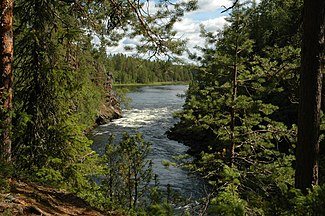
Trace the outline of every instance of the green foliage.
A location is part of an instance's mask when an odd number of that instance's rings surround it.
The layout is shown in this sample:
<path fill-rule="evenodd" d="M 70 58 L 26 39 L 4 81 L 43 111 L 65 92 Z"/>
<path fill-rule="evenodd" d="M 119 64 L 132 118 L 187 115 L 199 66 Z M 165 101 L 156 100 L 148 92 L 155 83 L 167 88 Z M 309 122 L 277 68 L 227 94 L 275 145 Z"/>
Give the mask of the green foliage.
<path fill-rule="evenodd" d="M 134 47 L 126 47 L 126 50 L 135 49 L 139 52 L 145 52 L 150 56 L 161 55 L 163 54 L 168 55 L 170 51 L 176 54 L 180 55 L 184 48 L 185 42 L 175 37 L 176 33 L 173 29 L 173 24 L 181 18 L 184 14 L 186 12 L 196 9 L 197 5 L 197 0 L 181 1 L 171 3 L 167 1 L 159 1 L 154 6 L 154 10 L 149 10 L 149 2 L 121 0 L 117 2 L 104 0 L 99 2 L 95 1 L 89 3 L 89 1 L 82 1 L 83 10 L 79 11 L 80 21 L 92 31 L 95 32 L 100 40 L 100 46 L 114 45 L 125 36 L 127 36 L 132 39 L 136 37 L 139 39 L 140 43 Z M 85 12 L 87 15 L 87 20 L 82 17 Z"/>
<path fill-rule="evenodd" d="M 321 185 L 323 186 L 316 186 L 312 189 L 311 189 L 307 195 L 303 195 L 300 191 L 292 191 L 291 198 L 291 204 L 293 207 L 293 209 L 289 209 L 291 210 L 287 212 L 287 215 L 300 215 L 298 216 L 307 215 L 309 216 L 314 215 L 324 215 L 325 213 L 323 206 L 325 205 L 325 185 Z"/>
<path fill-rule="evenodd" d="M 13 153 L 16 167 L 22 170 L 39 172 L 41 179 L 51 179 L 55 182 L 60 182 L 60 175 L 65 179 L 70 178 L 68 174 L 79 176 L 78 172 L 87 167 L 85 163 L 78 163 L 80 156 L 89 155 L 91 151 L 89 142 L 84 135 L 84 130 L 92 126 L 101 105 L 107 101 L 107 93 L 104 88 L 111 72 L 110 59 L 106 54 L 105 46 L 117 39 L 121 38 L 117 31 L 126 30 L 126 24 L 133 23 L 134 31 L 127 31 L 134 37 L 141 34 L 150 41 L 146 44 L 152 48 L 158 41 L 163 42 L 156 35 L 168 35 L 172 29 L 172 25 L 184 11 L 192 10 L 195 6 L 195 0 L 188 3 L 178 3 L 167 9 L 165 3 L 161 3 L 155 16 L 152 12 L 149 17 L 142 13 L 140 21 L 138 16 L 143 3 L 139 3 L 138 7 L 129 1 L 122 1 L 116 4 L 109 1 L 94 2 L 86 1 L 79 1 L 75 4 L 68 4 L 63 1 L 54 1 L 36 0 L 30 1 L 20 0 L 15 2 L 15 78 L 14 89 L 15 105 L 15 117 L 13 123 Z M 169 37 L 165 37 L 165 45 L 157 47 L 157 51 L 164 52 L 170 49 L 177 50 L 176 44 L 183 44 Z M 91 42 L 95 33 L 100 39 L 100 44 L 95 48 Z M 131 81 L 148 82 L 146 73 Z M 131 59 L 130 64 L 141 66 L 142 62 L 138 59 Z M 156 19 L 164 19 L 167 26 L 159 26 Z M 125 67 L 124 63 L 120 64 L 116 61 L 116 65 Z M 61 163 L 52 163 L 56 159 Z M 147 70 L 137 70 L 142 73 Z M 174 68 L 171 64 L 168 68 Z M 78 167 L 84 164 L 84 168 Z"/>
<path fill-rule="evenodd" d="M 14 170 L 12 166 L 13 165 L 8 164 L 8 163 L 1 160 L 0 161 L 0 192 L 6 192 L 10 190 L 10 185 L 9 187 L 8 179 L 12 177 L 14 174 Z"/>
<path fill-rule="evenodd" d="M 153 62 L 122 56 L 111 56 L 106 54 L 106 46 L 113 44 L 125 36 L 142 38 L 137 50 L 153 52 L 149 55 L 176 53 L 180 55 L 184 48 L 184 42 L 174 38 L 173 24 L 187 11 L 193 10 L 196 6 L 196 1 L 179 2 L 172 4 L 162 1 L 158 4 L 156 13 L 145 13 L 146 2 L 120 1 L 95 1 L 81 0 L 70 4 L 65 1 L 31 0 L 16 0 L 14 15 L 15 54 L 14 104 L 12 131 L 13 136 L 12 157 L 16 175 L 49 185 L 66 188 L 84 198 L 95 205 L 99 203 L 122 206 L 127 205 L 129 209 L 136 209 L 146 193 L 149 193 L 149 183 L 152 178 L 151 162 L 145 159 L 149 149 L 149 144 L 145 143 L 140 135 L 134 136 L 125 135 L 118 148 L 107 149 L 105 161 L 113 163 L 111 167 L 103 166 L 102 162 L 91 148 L 91 141 L 85 136 L 85 131 L 92 127 L 101 107 L 111 99 L 111 79 L 112 72 L 117 79 L 124 79 L 125 83 L 136 82 L 146 83 L 160 81 L 188 81 L 191 76 L 187 67 L 159 61 Z M 116 176 L 114 184 L 122 183 L 119 187 L 109 188 L 103 194 L 103 187 L 94 184 L 92 177 L 104 172 L 107 180 L 111 176 Z M 6 187 L 6 178 L 11 175 L 11 167 L 3 166 L 1 162 L 0 185 Z M 92 44 L 95 38 L 100 40 L 98 44 Z M 108 151 L 118 152 L 118 156 L 113 155 Z M 109 156 L 119 160 L 109 159 Z M 108 195 L 114 192 L 114 196 Z"/>
<path fill-rule="evenodd" d="M 183 197 L 181 197 L 169 184 L 165 190 L 160 186 L 158 176 L 153 174 L 152 167 L 152 161 L 147 158 L 151 144 L 144 141 L 141 134 L 130 135 L 125 133 L 119 143 L 115 143 L 113 135 L 110 137 L 109 144 L 107 144 L 105 153 L 102 157 L 102 164 L 103 170 L 100 176 L 96 176 L 100 182 L 99 187 L 92 190 L 96 197 L 89 197 L 89 201 L 94 205 L 104 210 L 115 209 L 126 212 L 127 214 L 134 215 L 187 215 L 185 210 L 175 210 L 175 206 L 186 206 L 190 201 Z"/>
<path fill-rule="evenodd" d="M 111 137 L 110 142 L 106 147 L 105 153 L 102 159 L 105 166 L 102 181 L 102 191 L 103 195 L 113 206 L 124 209 L 136 209 L 144 204 L 145 194 L 148 194 L 149 190 L 149 184 L 153 178 L 152 165 L 152 161 L 146 158 L 150 150 L 150 144 L 144 141 L 141 134 L 132 135 L 124 134 L 120 143 L 116 145 L 113 142 L 113 137 Z"/>
<path fill-rule="evenodd" d="M 240 180 L 239 179 L 240 175 L 238 171 L 225 165 L 221 174 L 225 182 L 221 188 L 219 192 L 217 197 L 212 199 L 211 202 L 212 207 L 209 210 L 209 214 L 222 215 L 229 215 L 236 216 L 245 215 L 247 206 L 247 202 L 241 199 L 239 195 L 238 188 L 240 184 Z"/>
<path fill-rule="evenodd" d="M 64 180 L 62 175 L 61 175 L 60 171 L 56 170 L 55 170 L 52 168 L 46 168 L 44 167 L 40 169 L 36 172 L 36 177 L 38 177 L 38 181 L 45 183 L 47 183 L 50 185 L 57 186 L 62 184 L 63 180 Z"/>
<path fill-rule="evenodd" d="M 183 111 L 177 114 L 181 121 L 168 133 L 170 137 L 183 142 L 191 147 L 191 151 L 198 159 L 188 167 L 208 180 L 213 187 L 210 211 L 217 215 L 282 215 L 290 209 L 289 190 L 294 187 L 294 150 L 296 139 L 296 108 L 295 101 L 298 83 L 297 73 L 299 64 L 300 52 L 296 45 L 284 40 L 274 29 L 281 26 L 275 23 L 264 23 L 266 30 L 272 31 L 272 35 L 257 36 L 257 30 L 251 27 L 262 20 L 256 12 L 263 13 L 278 13 L 275 17 L 279 16 L 287 6 L 276 11 L 265 11 L 271 8 L 265 8 L 265 3 L 270 1 L 262 1 L 261 5 L 238 4 L 233 8 L 226 27 L 216 34 L 206 31 L 202 28 L 201 34 L 206 40 L 206 46 L 200 50 L 204 53 L 200 65 L 194 73 L 194 78 L 187 93 Z M 297 19 L 290 14 L 290 17 L 281 17 L 281 25 L 289 25 L 285 21 Z M 294 42 L 297 31 L 290 30 L 288 40 Z M 292 1 L 284 1 L 283 4 L 290 5 L 298 10 L 300 6 Z M 286 29 L 281 27 L 278 32 L 282 32 Z M 264 39 L 269 41 L 264 44 Z M 272 43 L 272 48 L 268 47 Z"/>
<path fill-rule="evenodd" d="M 174 214 L 174 212 L 172 208 L 168 203 L 164 202 L 164 203 L 160 205 L 161 204 L 155 204 L 149 207 L 147 214 L 149 215 L 156 216 L 173 216 Z"/>
<path fill-rule="evenodd" d="M 145 83 L 167 81 L 188 81 L 193 78 L 189 67 L 168 62 L 143 60 L 122 55 L 106 55 L 105 45 L 112 45 L 126 35 L 132 38 L 142 35 L 140 44 L 135 48 L 142 52 L 149 51 L 149 55 L 174 53 L 179 54 L 184 50 L 185 42 L 174 38 L 173 24 L 186 12 L 196 8 L 196 1 L 177 2 L 170 5 L 168 1 L 159 1 L 156 13 L 142 11 L 147 3 L 140 1 L 95 1 L 81 0 L 69 5 L 64 1 L 32 0 L 15 0 L 15 68 L 13 130 L 13 156 L 15 169 L 0 162 L 0 189 L 8 189 L 6 179 L 16 173 L 28 173 L 31 178 L 43 183 L 68 188 L 103 209 L 118 208 L 128 209 L 129 214 L 146 215 L 143 209 L 147 209 L 149 215 L 174 215 L 170 188 L 165 192 L 156 184 L 151 188 L 150 183 L 153 177 L 151 160 L 146 159 L 150 147 L 139 134 L 132 136 L 125 134 L 120 144 L 116 145 L 110 142 L 102 159 L 90 149 L 91 143 L 83 132 L 92 125 L 101 105 L 108 98 L 103 87 L 112 74 L 115 83 Z M 296 97 L 298 78 L 298 71 L 302 0 L 264 0 L 259 4 L 237 4 L 231 12 L 227 26 L 216 34 L 207 31 L 202 27 L 201 32 L 207 43 L 202 50 L 201 66 L 195 69 L 194 78 L 187 93 L 183 111 L 178 114 L 181 120 L 173 130 L 177 138 L 189 145 L 197 157 L 196 163 L 188 166 L 208 180 L 213 187 L 209 213 L 223 215 L 323 215 L 324 197 L 324 186 L 314 188 L 306 196 L 292 189 L 294 172 L 292 165 L 295 159 L 293 155 L 296 133 Z M 102 185 L 96 185 L 90 178 L 102 174 Z M 96 48 L 91 44 L 94 35 L 101 41 Z"/>
<path fill-rule="evenodd" d="M 127 94 L 130 90 L 128 88 L 118 87 L 119 88 L 115 88 L 116 93 L 119 98 L 121 105 L 125 107 L 127 109 L 131 108 L 130 107 L 130 103 L 132 102 L 132 99 L 131 98 L 127 96 Z"/>
<path fill-rule="evenodd" d="M 15 30 L 15 67 L 14 100 L 15 114 L 13 124 L 13 146 L 14 166 L 19 170 L 25 172 L 25 176 L 37 181 L 55 186 L 65 187 L 76 193 L 82 194 L 92 187 L 89 176 L 97 173 L 98 167 L 97 154 L 90 149 L 91 142 L 85 135 L 85 130 L 93 125 L 101 103 L 103 103 L 105 96 L 103 85 L 105 77 L 100 80 L 97 78 L 107 74 L 98 55 L 91 44 L 91 38 L 83 29 L 82 21 L 78 19 L 78 14 L 68 5 L 62 1 L 21 1 L 16 1 L 15 21 L 17 24 Z"/>
<path fill-rule="evenodd" d="M 152 61 L 139 58 L 132 57 L 128 57 L 122 54 L 112 56 L 108 56 L 106 62 L 106 66 L 113 77 L 115 83 L 120 84 L 130 84 L 140 83 L 147 84 L 157 82 L 177 82 L 181 81 L 186 82 L 190 81 L 192 76 L 191 74 L 190 67 L 185 65 L 179 65 L 164 61 L 158 60 Z"/>
<path fill-rule="evenodd" d="M 251 32 L 251 36 L 255 39 L 256 43 L 256 51 L 259 52 L 267 46 L 272 47 L 277 45 L 282 47 L 289 44 L 294 46 L 295 48 L 300 47 L 301 35 L 301 28 L 303 0 L 294 1 L 296 0 L 287 0 L 283 1 L 279 0 L 263 0 L 259 5 L 251 8 L 250 17 L 251 21 L 250 24 Z"/>

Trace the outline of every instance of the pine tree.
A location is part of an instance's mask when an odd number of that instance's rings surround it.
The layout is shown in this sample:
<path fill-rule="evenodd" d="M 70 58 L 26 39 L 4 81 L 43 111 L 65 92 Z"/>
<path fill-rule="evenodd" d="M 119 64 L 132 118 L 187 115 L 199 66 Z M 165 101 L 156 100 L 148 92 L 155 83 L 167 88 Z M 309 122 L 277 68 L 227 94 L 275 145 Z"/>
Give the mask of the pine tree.
<path fill-rule="evenodd" d="M 144 141 L 141 134 L 130 135 L 128 134 L 124 134 L 121 141 L 115 145 L 113 136 L 111 136 L 109 142 L 106 146 L 105 153 L 102 158 L 104 166 L 104 170 L 101 189 L 104 197 L 110 202 L 124 209 L 128 208 L 129 210 L 136 209 L 142 205 L 146 199 L 145 194 L 149 193 L 149 184 L 153 178 L 152 165 L 152 161 L 147 158 L 150 148 L 150 143 Z"/>
<path fill-rule="evenodd" d="M 1 127 L 0 132 L 0 144 L 1 148 L 0 159 L 7 162 L 11 162 L 11 150 L 12 136 L 11 138 L 12 129 L 12 97 L 13 75 L 13 32 L 12 28 L 13 24 L 13 0 L 2 0 L 1 3 L 1 19 L 0 32 L 1 42 L 0 53 L 1 57 L 0 72 L 0 124 Z"/>
<path fill-rule="evenodd" d="M 318 166 L 319 150 L 320 120 L 321 98 L 322 91 L 324 51 L 325 7 L 325 0 L 319 0 L 314 2 L 304 1 L 303 39 L 302 46 L 301 68 L 300 83 L 299 115 L 298 124 L 298 139 L 296 161 L 296 187 L 305 191 L 313 185 L 318 184 Z"/>
<path fill-rule="evenodd" d="M 24 170 L 32 174 L 37 180 L 57 185 L 66 184 L 72 190 L 79 190 L 89 188 L 88 175 L 96 172 L 96 165 L 95 160 L 97 156 L 90 148 L 91 142 L 84 134 L 84 130 L 95 122 L 95 116 L 102 98 L 102 86 L 98 87 L 93 81 L 99 71 L 96 67 L 94 56 L 92 52 L 91 38 L 81 28 L 81 24 L 76 18 L 76 14 L 71 12 L 71 6 L 61 1 L 48 1 L 36 0 L 34 1 L 16 1 L 16 19 L 18 24 L 16 30 L 15 50 L 17 54 L 15 69 L 16 75 L 14 96 L 15 100 L 14 137 L 13 154 L 15 158 L 15 165 L 18 170 Z"/>
<path fill-rule="evenodd" d="M 65 1 L 27 0 L 16 0 L 15 5 L 15 52 L 17 57 L 14 62 L 16 78 L 14 82 L 15 115 L 13 121 L 13 156 L 15 166 L 20 170 L 25 170 L 43 181 L 49 181 L 55 184 L 62 184 L 71 185 L 73 189 L 79 189 L 83 186 L 88 185 L 86 177 L 97 169 L 88 169 L 95 166 L 96 155 L 90 148 L 91 142 L 85 135 L 85 131 L 94 121 L 100 105 L 106 97 L 102 86 L 109 74 L 105 68 L 106 52 L 99 48 L 117 41 L 129 31 L 119 34 L 127 29 L 130 22 L 134 24 L 131 36 L 144 35 L 143 42 L 147 39 L 149 47 L 157 46 L 156 52 L 163 53 L 170 49 L 177 50 L 182 43 L 171 37 L 172 25 L 184 11 L 192 10 L 195 5 L 193 0 L 188 3 L 177 3 L 171 9 L 162 3 L 159 11 L 154 15 L 143 12 L 144 3 L 129 1 L 76 1 L 72 3 Z M 101 39 L 98 47 L 93 47 L 92 40 L 95 34 Z M 154 18 L 165 18 L 170 20 L 160 27 Z"/>
<path fill-rule="evenodd" d="M 251 33 L 249 17 L 251 10 L 242 5 L 236 4 L 229 18 L 229 24 L 218 35 L 208 32 L 202 32 L 209 44 L 203 48 L 204 57 L 201 66 L 194 75 L 194 80 L 189 89 L 183 111 L 179 114 L 181 121 L 175 129 L 184 133 L 187 139 L 194 137 L 194 143 L 190 143 L 192 151 L 201 152 L 197 166 L 197 172 L 205 175 L 223 198 L 218 199 L 218 195 L 213 199 L 218 211 L 223 209 L 226 200 L 232 200 L 231 205 L 238 205 L 238 211 L 242 211 L 248 201 L 246 210 L 257 213 L 265 214 L 276 211 L 279 206 L 286 205 L 281 202 L 269 202 L 270 197 L 276 197 L 280 200 L 284 200 L 286 191 L 293 185 L 293 179 L 294 171 L 291 166 L 294 159 L 292 153 L 295 140 L 295 128 L 282 122 L 276 117 L 279 111 L 279 107 L 273 104 L 278 95 L 283 95 L 285 87 L 277 80 L 291 79 L 297 66 L 296 62 L 298 50 L 291 47 L 275 47 L 270 50 L 265 48 L 258 56 L 254 51 L 254 42 L 250 37 Z M 222 174 L 229 171 L 234 172 L 237 178 L 228 178 Z M 264 205 L 263 209 L 258 205 Z"/>

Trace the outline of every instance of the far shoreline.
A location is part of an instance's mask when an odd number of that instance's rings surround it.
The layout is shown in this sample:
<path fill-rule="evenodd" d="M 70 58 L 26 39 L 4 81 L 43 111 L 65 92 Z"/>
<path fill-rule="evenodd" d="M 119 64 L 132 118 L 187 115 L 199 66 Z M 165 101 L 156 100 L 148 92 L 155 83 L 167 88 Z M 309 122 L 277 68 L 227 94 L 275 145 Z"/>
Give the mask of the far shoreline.
<path fill-rule="evenodd" d="M 113 83 L 113 87 L 135 87 L 152 86 L 169 85 L 189 85 L 191 81 L 178 81 L 176 82 L 161 82 L 145 83 L 133 83 L 123 84 L 119 84 Z"/>

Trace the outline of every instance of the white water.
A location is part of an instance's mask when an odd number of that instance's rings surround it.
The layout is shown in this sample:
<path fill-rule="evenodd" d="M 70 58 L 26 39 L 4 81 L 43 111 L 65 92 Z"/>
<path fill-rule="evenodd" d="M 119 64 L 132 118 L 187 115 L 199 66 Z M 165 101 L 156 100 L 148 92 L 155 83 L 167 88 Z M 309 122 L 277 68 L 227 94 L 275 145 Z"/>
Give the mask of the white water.
<path fill-rule="evenodd" d="M 184 102 L 184 99 L 176 96 L 184 93 L 188 86 L 156 86 L 154 87 L 144 87 L 135 92 L 128 93 L 128 96 L 132 98 L 131 108 L 123 111 L 123 118 L 117 119 L 107 125 L 103 125 L 95 129 L 93 139 L 94 141 L 93 148 L 101 154 L 104 150 L 104 146 L 108 143 L 108 137 L 112 132 L 118 141 L 124 132 L 132 133 L 140 132 L 144 134 L 144 139 L 152 144 L 152 150 L 149 157 L 153 162 L 153 167 L 154 173 L 158 175 L 160 184 L 163 187 L 171 186 L 175 190 L 179 192 L 184 196 L 188 198 L 193 197 L 200 197 L 205 194 L 203 181 L 189 175 L 187 171 L 178 167 L 170 166 L 167 169 L 162 163 L 163 161 L 178 162 L 173 158 L 176 156 L 184 155 L 188 148 L 184 145 L 168 139 L 165 133 L 176 121 L 172 116 L 175 111 L 180 110 Z"/>

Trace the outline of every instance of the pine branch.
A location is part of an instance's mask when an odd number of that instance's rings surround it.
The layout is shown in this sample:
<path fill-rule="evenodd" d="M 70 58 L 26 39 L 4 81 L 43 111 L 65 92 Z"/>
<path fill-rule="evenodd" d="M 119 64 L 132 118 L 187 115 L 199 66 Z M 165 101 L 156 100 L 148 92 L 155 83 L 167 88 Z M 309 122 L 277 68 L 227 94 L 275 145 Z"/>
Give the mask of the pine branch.
<path fill-rule="evenodd" d="M 236 0 L 233 4 L 232 6 L 227 8 L 228 7 L 222 6 L 226 9 L 220 12 L 223 13 L 224 13 L 234 8 L 239 1 L 240 0 Z"/>
<path fill-rule="evenodd" d="M 74 0 L 60 0 L 62 1 L 69 4 L 76 3 L 78 1 Z"/>

